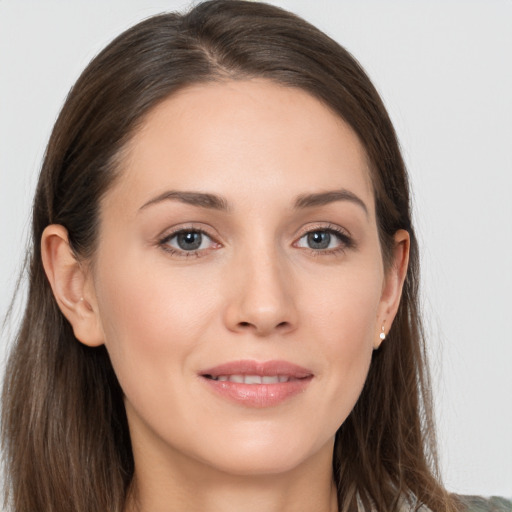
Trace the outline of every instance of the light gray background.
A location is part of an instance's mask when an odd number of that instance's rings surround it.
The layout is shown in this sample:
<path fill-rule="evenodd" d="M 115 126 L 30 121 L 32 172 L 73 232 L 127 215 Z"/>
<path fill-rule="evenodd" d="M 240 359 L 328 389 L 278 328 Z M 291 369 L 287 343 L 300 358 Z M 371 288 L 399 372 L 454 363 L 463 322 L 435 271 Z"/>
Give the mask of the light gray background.
<path fill-rule="evenodd" d="M 422 250 L 425 315 L 432 357 L 442 466 L 446 486 L 452 491 L 512 496 L 512 23 L 512 1 L 336 1 L 280 0 L 273 2 L 305 17 L 343 44 L 360 60 L 381 92 L 399 135 L 412 178 L 417 226 Z M 23 256 L 33 189 L 49 133 L 66 93 L 88 61 L 117 34 L 139 20 L 157 12 L 180 9 L 190 4 L 184 1 L 128 0 L 107 1 L 93 0 L 0 0 L 0 314 L 4 314 L 15 286 L 15 278 Z M 3 331 L 1 355 L 3 360 L 8 331 Z"/>

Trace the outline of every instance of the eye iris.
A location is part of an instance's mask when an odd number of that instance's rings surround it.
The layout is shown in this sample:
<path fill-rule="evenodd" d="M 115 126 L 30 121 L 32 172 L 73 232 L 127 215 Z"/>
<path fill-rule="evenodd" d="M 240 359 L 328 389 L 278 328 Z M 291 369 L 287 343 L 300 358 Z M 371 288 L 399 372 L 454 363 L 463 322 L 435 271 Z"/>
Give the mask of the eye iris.
<path fill-rule="evenodd" d="M 307 237 L 308 244 L 310 248 L 317 249 L 326 249 L 329 247 L 331 239 L 331 234 L 326 231 L 314 231 L 316 232 L 309 233 Z"/>
<path fill-rule="evenodd" d="M 202 241 L 202 234 L 199 232 L 185 232 L 177 235 L 177 243 L 180 249 L 187 251 L 194 250 L 198 249 L 201 245 Z"/>

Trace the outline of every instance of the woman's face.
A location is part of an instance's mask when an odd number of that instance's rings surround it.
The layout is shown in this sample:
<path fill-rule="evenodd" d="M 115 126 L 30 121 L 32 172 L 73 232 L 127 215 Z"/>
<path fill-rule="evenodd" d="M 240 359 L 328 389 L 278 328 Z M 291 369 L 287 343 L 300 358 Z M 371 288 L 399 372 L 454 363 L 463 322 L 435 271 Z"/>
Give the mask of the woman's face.
<path fill-rule="evenodd" d="M 181 91 L 154 108 L 134 137 L 123 159 L 120 178 L 102 200 L 99 244 L 86 298 L 98 315 L 103 339 L 123 390 L 136 464 L 201 464 L 235 474 L 281 473 L 319 457 L 331 458 L 334 433 L 350 413 L 362 389 L 383 322 L 388 331 L 400 286 L 384 272 L 376 223 L 373 194 L 364 150 L 353 131 L 337 116 L 306 92 L 259 80 L 196 85 Z"/>

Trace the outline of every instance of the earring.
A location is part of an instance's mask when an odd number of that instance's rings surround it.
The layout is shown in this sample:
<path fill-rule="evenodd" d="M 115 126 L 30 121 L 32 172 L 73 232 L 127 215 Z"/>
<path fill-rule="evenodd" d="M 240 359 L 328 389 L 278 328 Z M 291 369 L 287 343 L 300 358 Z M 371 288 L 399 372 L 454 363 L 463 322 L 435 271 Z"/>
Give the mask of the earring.
<path fill-rule="evenodd" d="M 384 325 L 382 325 L 381 330 L 382 331 L 379 336 L 381 341 L 384 341 L 386 337 L 386 335 L 384 331 Z"/>

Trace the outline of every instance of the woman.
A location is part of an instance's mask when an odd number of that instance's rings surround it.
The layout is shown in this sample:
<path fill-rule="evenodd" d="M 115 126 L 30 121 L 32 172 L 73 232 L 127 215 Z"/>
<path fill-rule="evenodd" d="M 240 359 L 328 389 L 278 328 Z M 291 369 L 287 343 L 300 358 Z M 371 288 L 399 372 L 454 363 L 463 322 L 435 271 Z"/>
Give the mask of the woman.
<path fill-rule="evenodd" d="M 407 178 L 393 129 L 376 90 L 353 58 L 321 32 L 291 14 L 263 4 L 229 1 L 204 2 L 184 16 L 173 14 L 151 18 L 121 35 L 89 65 L 69 95 L 50 139 L 35 198 L 29 296 L 23 323 L 9 364 L 4 389 L 3 431 L 13 511 L 280 510 L 390 510 L 424 507 L 437 511 L 455 510 L 456 504 L 437 482 L 429 386 L 417 302 L 418 255 L 410 214 Z"/>

